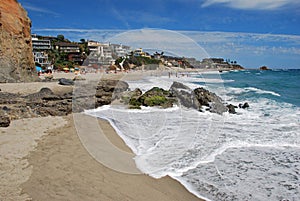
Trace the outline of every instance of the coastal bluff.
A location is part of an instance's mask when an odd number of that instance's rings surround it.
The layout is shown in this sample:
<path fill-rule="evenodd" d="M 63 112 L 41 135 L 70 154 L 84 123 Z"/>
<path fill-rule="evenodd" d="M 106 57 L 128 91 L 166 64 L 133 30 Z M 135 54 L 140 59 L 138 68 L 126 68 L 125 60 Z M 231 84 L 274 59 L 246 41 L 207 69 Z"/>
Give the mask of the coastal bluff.
<path fill-rule="evenodd" d="M 27 13 L 23 7 L 15 0 L 1 0 L 0 7 L 0 83 L 15 82 L 24 82 L 35 81 L 39 79 L 35 72 L 35 68 L 33 56 L 32 52 L 31 31 L 31 22 L 27 15 Z"/>

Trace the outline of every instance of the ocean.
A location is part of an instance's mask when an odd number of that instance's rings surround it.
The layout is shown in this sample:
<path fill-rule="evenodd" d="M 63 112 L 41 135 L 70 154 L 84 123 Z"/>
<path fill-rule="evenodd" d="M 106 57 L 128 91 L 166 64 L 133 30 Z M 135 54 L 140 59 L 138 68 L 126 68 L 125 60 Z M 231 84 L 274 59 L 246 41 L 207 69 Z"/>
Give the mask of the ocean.
<path fill-rule="evenodd" d="M 200 112 L 179 106 L 167 109 L 151 108 L 144 107 L 140 110 L 129 110 L 116 105 L 106 106 L 84 112 L 87 114 L 108 120 L 136 155 L 134 159 L 137 167 L 144 173 L 156 178 L 160 178 L 167 175 L 182 183 L 190 192 L 201 198 L 218 201 L 233 200 L 246 200 L 250 201 L 269 200 L 283 200 L 296 201 L 300 199 L 300 70 L 272 70 L 268 71 L 250 70 L 243 71 L 195 73 L 183 76 L 150 76 L 138 81 L 128 81 L 131 89 L 140 88 L 143 92 L 157 85 L 168 90 L 174 80 L 181 82 L 193 89 L 200 86 L 206 88 L 220 96 L 224 102 L 236 105 L 247 102 L 251 106 L 246 109 L 236 108 L 237 115 L 227 113 L 220 115 L 207 112 Z"/>

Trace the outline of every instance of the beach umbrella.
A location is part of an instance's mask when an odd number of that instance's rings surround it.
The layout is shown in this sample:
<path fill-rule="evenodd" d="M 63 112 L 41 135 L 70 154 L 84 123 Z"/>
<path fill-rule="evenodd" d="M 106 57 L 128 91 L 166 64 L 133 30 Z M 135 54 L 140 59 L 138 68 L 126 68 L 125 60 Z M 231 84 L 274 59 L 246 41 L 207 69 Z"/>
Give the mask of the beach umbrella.
<path fill-rule="evenodd" d="M 42 71 L 42 68 L 38 66 L 36 66 L 36 71 L 38 72 Z"/>

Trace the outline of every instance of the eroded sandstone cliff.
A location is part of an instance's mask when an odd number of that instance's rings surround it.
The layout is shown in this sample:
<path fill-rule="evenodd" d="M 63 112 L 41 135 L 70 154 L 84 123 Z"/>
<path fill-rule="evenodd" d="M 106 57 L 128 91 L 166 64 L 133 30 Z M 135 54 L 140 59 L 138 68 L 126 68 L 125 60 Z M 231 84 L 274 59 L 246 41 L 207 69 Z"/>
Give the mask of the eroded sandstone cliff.
<path fill-rule="evenodd" d="M 31 22 L 27 15 L 27 13 L 21 5 L 15 0 L 1 0 L 0 7 L 0 82 L 20 82 L 33 81 L 38 79 L 35 70 L 33 56 L 32 52 L 31 33 Z"/>

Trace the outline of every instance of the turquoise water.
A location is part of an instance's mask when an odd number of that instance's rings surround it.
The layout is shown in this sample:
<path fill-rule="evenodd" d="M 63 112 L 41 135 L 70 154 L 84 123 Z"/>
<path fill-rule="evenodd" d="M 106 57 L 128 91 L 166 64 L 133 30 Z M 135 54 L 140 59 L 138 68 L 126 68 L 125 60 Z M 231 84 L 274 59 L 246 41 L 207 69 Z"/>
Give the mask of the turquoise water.
<path fill-rule="evenodd" d="M 256 93 L 254 89 L 251 93 L 245 93 L 239 94 L 237 98 L 241 100 L 244 100 L 260 98 L 266 98 L 271 99 L 278 102 L 283 102 L 290 103 L 296 106 L 300 106 L 300 69 L 293 69 L 291 70 L 273 70 L 267 71 L 251 70 L 231 72 L 227 73 L 221 74 L 221 77 L 225 80 L 235 80 L 232 82 L 224 83 L 225 87 L 246 88 L 254 88 L 265 91 L 273 92 L 275 93 Z"/>

